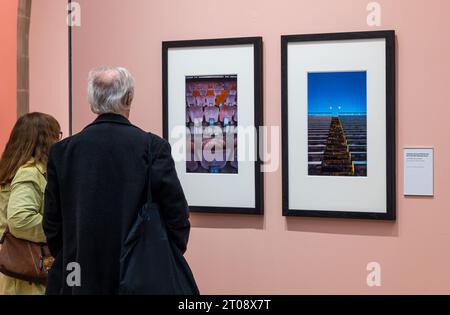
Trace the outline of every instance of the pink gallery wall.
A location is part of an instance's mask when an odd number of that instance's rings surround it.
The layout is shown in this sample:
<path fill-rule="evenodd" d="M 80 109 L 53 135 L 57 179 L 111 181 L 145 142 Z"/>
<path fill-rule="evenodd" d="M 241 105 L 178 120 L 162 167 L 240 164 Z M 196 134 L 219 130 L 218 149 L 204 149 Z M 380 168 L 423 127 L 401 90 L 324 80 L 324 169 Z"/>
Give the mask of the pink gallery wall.
<path fill-rule="evenodd" d="M 16 120 L 17 115 L 16 104 L 16 84 L 17 70 L 16 66 L 17 46 L 17 18 L 18 4 L 17 0 L 0 0 L 0 87 L 0 155 L 2 154 L 12 128 Z"/>
<path fill-rule="evenodd" d="M 203 293 L 208 294 L 377 294 L 450 293 L 450 216 L 449 165 L 450 147 L 448 137 L 450 133 L 449 115 L 450 39 L 448 35 L 450 2 L 446 0 L 379 0 L 382 10 L 382 26 L 369 28 L 366 21 L 368 0 L 245 0 L 214 1 L 200 0 L 128 0 L 78 0 L 81 6 L 81 27 L 75 27 L 73 43 L 74 130 L 78 131 L 92 119 L 86 100 L 86 80 L 89 69 L 101 65 L 121 65 L 129 68 L 137 79 L 137 93 L 131 120 L 145 129 L 162 135 L 162 120 L 161 41 L 168 40 L 255 36 L 264 36 L 264 106 L 265 126 L 281 126 L 281 75 L 280 34 L 293 34 L 390 29 L 396 30 L 398 45 L 397 125 L 398 157 L 398 220 L 394 223 L 329 219 L 287 218 L 281 217 L 281 169 L 265 175 L 265 193 L 266 215 L 262 217 L 192 214 L 192 232 L 187 256 Z M 54 0 L 34 0 L 33 23 L 40 23 L 41 31 L 38 38 L 34 29 L 35 59 L 32 86 L 53 90 L 56 98 L 46 104 L 44 94 L 34 94 L 34 109 L 42 108 L 59 115 L 64 124 L 65 75 L 64 28 L 59 19 L 62 4 Z M 435 165 L 436 196 L 432 198 L 405 198 L 402 194 L 402 149 L 406 146 L 434 146 L 436 150 Z M 373 288 L 368 287 L 366 265 L 374 261 L 381 264 L 382 286 Z M 38 7 L 56 12 L 54 16 Z"/>
<path fill-rule="evenodd" d="M 29 40 L 30 76 L 30 112 L 36 111 L 43 112 L 53 115 L 61 124 L 64 135 L 68 135 L 69 131 L 69 120 L 68 101 L 69 97 L 68 80 L 68 37 L 67 14 L 67 0 L 32 0 L 31 20 Z"/>

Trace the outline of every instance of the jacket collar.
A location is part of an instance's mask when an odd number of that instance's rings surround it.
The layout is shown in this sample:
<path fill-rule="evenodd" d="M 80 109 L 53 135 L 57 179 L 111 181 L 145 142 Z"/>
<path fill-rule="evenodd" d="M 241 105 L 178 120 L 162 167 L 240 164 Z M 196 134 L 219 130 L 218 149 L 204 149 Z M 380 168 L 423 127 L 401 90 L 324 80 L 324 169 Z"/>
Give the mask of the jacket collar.
<path fill-rule="evenodd" d="M 100 124 L 105 123 L 111 123 L 127 125 L 132 125 L 130 121 L 125 117 L 119 114 L 109 113 L 105 114 L 99 115 L 95 121 L 84 128 L 85 129 L 91 126 Z"/>
<path fill-rule="evenodd" d="M 45 176 L 47 171 L 45 166 L 39 163 L 35 165 L 37 166 L 36 167 L 40 172 L 41 174 Z"/>
<path fill-rule="evenodd" d="M 40 163 L 36 163 L 34 158 L 31 158 L 23 167 L 34 166 L 38 169 L 41 174 L 45 176 L 45 175 L 47 171 L 46 167 L 42 164 Z"/>

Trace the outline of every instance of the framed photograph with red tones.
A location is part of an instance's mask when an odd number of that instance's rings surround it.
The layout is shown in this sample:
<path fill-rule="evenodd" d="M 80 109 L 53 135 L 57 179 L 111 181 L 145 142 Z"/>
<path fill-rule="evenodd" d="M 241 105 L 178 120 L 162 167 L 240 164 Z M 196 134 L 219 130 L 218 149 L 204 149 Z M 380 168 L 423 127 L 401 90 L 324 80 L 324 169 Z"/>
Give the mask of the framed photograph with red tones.
<path fill-rule="evenodd" d="M 282 98 L 283 142 L 282 146 L 283 164 L 283 215 L 288 216 L 330 217 L 364 219 L 395 220 L 395 185 L 396 181 L 395 158 L 395 31 L 365 32 L 282 36 Z"/>
<path fill-rule="evenodd" d="M 263 124 L 262 107 L 262 39 L 259 37 L 245 38 L 213 39 L 163 42 L 163 92 L 164 136 L 171 145 L 177 171 L 184 189 L 191 211 L 195 212 L 257 214 L 263 214 L 263 179 L 259 154 L 258 128 Z"/>

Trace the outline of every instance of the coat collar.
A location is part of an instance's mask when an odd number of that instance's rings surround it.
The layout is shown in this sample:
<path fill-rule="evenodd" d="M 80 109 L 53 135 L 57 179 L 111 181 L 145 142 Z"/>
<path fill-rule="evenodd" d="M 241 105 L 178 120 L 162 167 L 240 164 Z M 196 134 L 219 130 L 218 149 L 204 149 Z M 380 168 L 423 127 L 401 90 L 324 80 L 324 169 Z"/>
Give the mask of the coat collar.
<path fill-rule="evenodd" d="M 45 176 L 47 171 L 45 166 L 39 163 L 35 165 L 37 166 L 36 167 L 40 172 L 41 174 Z"/>
<path fill-rule="evenodd" d="M 37 168 L 41 174 L 45 176 L 47 171 L 46 167 L 42 164 L 40 163 L 36 163 L 34 158 L 30 159 L 23 167 L 26 167 L 33 166 Z"/>
<path fill-rule="evenodd" d="M 105 123 L 111 123 L 127 125 L 132 125 L 130 121 L 125 117 L 119 114 L 109 113 L 105 114 L 99 115 L 95 121 L 83 129 L 85 129 L 91 126 L 100 124 Z"/>

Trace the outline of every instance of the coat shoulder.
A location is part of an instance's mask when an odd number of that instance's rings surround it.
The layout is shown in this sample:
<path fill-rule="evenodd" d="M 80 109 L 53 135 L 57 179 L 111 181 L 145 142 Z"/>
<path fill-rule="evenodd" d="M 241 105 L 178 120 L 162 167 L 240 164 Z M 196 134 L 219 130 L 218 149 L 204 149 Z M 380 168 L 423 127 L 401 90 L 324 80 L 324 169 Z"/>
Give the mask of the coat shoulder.
<path fill-rule="evenodd" d="M 170 148 L 170 145 L 168 141 L 161 137 L 150 132 L 147 134 L 149 135 L 152 142 L 151 141 L 151 146 L 154 152 L 159 152 L 164 148 Z"/>
<path fill-rule="evenodd" d="M 42 188 L 45 187 L 46 183 L 45 173 L 43 173 L 42 167 L 40 167 L 36 165 L 23 165 L 17 172 L 11 184 L 11 188 L 20 183 L 28 182 L 32 182 L 38 184 L 38 186 Z"/>
<path fill-rule="evenodd" d="M 168 144 L 168 141 L 161 137 L 150 132 L 148 132 L 148 134 L 152 140 L 155 146 L 156 145 Z"/>
<path fill-rule="evenodd" d="M 53 145 L 50 150 L 50 155 L 52 155 L 56 154 L 65 148 L 77 135 L 73 135 L 58 142 Z"/>

